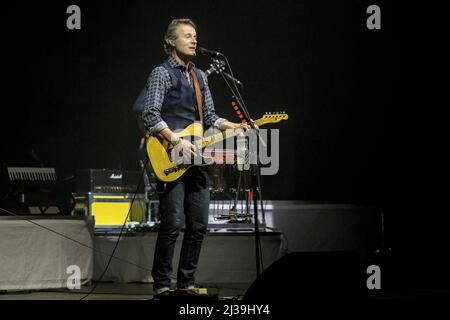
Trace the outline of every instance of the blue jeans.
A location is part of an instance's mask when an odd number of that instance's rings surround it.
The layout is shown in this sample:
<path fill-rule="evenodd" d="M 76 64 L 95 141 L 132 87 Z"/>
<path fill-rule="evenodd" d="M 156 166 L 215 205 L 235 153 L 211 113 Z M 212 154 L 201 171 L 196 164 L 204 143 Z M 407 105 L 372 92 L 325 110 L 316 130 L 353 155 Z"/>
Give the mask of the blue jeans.
<path fill-rule="evenodd" d="M 185 231 L 180 256 L 177 277 L 177 288 L 184 288 L 194 284 L 194 275 L 197 268 L 202 242 L 207 230 L 209 210 L 209 180 L 206 170 L 200 167 L 193 167 L 186 172 L 181 178 L 176 181 L 166 184 L 165 189 L 159 196 L 161 221 L 156 244 L 152 274 L 154 281 L 154 289 L 165 287 L 170 287 L 170 277 L 172 273 L 172 263 L 174 252 L 175 244 L 182 226 L 181 218 L 183 213 L 185 216 Z"/>

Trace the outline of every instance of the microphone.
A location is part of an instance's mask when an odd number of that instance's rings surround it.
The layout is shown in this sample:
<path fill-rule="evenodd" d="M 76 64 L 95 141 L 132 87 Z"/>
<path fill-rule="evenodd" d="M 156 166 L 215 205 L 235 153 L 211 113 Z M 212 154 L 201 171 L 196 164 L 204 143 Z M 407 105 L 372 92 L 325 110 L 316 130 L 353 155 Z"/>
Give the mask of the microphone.
<path fill-rule="evenodd" d="M 219 52 L 207 49 L 201 47 L 197 47 L 196 49 L 196 53 L 199 54 L 204 55 L 219 56 L 223 56 L 223 54 Z"/>
<path fill-rule="evenodd" d="M 227 72 L 223 72 L 223 75 L 230 80 L 234 82 L 243 88 L 244 86 L 242 82 L 232 76 L 228 73 Z"/>

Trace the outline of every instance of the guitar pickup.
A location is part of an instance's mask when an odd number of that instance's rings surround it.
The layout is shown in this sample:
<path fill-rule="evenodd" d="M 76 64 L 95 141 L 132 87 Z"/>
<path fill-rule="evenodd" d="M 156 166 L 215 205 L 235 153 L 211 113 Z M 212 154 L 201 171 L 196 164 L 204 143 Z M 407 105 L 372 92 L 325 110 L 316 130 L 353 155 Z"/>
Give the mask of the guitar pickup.
<path fill-rule="evenodd" d="M 175 166 L 164 170 L 164 172 L 167 176 L 168 175 L 171 173 L 179 171 L 181 169 L 177 166 Z"/>

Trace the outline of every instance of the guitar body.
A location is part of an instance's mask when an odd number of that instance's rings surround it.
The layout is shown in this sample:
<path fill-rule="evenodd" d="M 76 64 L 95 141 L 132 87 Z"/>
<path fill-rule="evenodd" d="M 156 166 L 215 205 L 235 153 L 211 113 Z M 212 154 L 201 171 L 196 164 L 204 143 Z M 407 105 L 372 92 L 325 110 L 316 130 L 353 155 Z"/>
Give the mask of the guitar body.
<path fill-rule="evenodd" d="M 178 165 L 170 159 L 170 152 L 172 145 L 167 140 L 153 136 L 150 136 L 147 142 L 147 151 L 150 163 L 157 178 L 163 182 L 171 182 L 176 180 L 182 176 L 186 171 L 194 165 Z M 194 137 L 194 139 L 202 139 L 203 135 L 203 128 L 201 124 L 196 122 L 188 126 L 183 131 L 176 133 L 181 137 Z"/>

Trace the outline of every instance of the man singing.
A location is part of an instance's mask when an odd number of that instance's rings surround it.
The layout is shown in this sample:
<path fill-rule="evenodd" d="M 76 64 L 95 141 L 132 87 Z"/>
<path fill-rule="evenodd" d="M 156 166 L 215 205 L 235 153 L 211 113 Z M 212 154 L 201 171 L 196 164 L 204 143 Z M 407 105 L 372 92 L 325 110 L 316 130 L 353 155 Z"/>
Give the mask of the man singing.
<path fill-rule="evenodd" d="M 233 123 L 216 115 L 212 98 L 205 73 L 195 67 L 191 60 L 196 56 L 197 39 L 196 26 L 191 19 L 174 19 L 168 26 L 164 39 L 164 49 L 169 57 L 161 64 L 151 71 L 147 84 L 147 93 L 142 118 L 146 127 L 151 135 L 158 135 L 189 154 L 195 151 L 194 145 L 188 140 L 177 135 L 176 131 L 186 127 L 195 121 L 201 121 L 205 130 L 212 126 L 221 130 L 242 128 L 246 130 L 250 126 L 239 123 Z M 161 221 L 156 244 L 152 274 L 154 281 L 154 290 L 156 298 L 168 295 L 170 289 L 174 249 L 181 225 L 181 215 L 185 214 L 185 231 L 181 250 L 177 275 L 177 289 L 189 291 L 194 288 L 194 275 L 197 268 L 202 242 L 207 230 L 209 210 L 209 183 L 207 173 L 203 167 L 196 166 L 191 168 L 178 180 L 165 184 L 158 182 Z"/>

